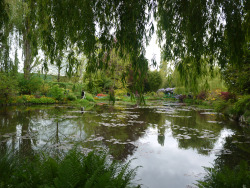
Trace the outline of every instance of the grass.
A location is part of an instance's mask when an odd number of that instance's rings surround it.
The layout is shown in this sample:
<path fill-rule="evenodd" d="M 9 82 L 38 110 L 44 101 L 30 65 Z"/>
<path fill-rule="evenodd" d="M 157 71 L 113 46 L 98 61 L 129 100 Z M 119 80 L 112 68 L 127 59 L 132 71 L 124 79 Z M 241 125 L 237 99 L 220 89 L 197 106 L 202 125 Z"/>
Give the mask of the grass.
<path fill-rule="evenodd" d="M 52 157 L 42 153 L 29 158 L 25 158 L 14 152 L 9 153 L 4 155 L 0 155 L 0 188 L 11 187 L 31 187 L 56 188 L 91 187 L 114 187 L 118 188 L 133 187 L 131 180 L 134 178 L 136 169 L 129 169 L 129 163 L 123 164 L 116 161 L 110 161 L 108 158 L 106 153 L 99 153 L 91 152 L 87 154 L 83 154 L 76 149 L 72 149 L 66 154 L 55 157 Z"/>

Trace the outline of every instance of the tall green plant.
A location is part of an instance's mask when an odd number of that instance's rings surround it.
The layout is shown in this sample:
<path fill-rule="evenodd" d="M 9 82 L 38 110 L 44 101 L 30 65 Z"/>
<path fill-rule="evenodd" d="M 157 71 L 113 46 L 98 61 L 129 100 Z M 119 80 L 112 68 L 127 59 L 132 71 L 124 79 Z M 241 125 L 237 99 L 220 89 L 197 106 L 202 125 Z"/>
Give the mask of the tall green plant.
<path fill-rule="evenodd" d="M 220 188 L 224 188 L 249 187 L 250 185 L 250 175 L 249 166 L 247 162 L 245 161 L 241 161 L 241 163 L 233 169 L 231 169 L 228 167 L 224 167 L 221 169 L 217 167 L 211 168 L 205 168 L 207 174 L 203 180 L 198 181 L 198 184 L 197 184 L 199 188 L 213 188 L 217 187 Z"/>
<path fill-rule="evenodd" d="M 129 163 L 123 164 L 116 161 L 110 161 L 105 153 L 99 153 L 91 152 L 87 154 L 84 154 L 74 149 L 59 157 L 49 157 L 47 154 L 35 155 L 35 157 L 25 159 L 14 153 L 5 155 L 0 157 L 0 168 L 1 172 L 0 177 L 0 187 L 45 187 L 58 188 L 87 187 L 110 187 L 123 188 L 132 186 L 131 180 L 133 179 L 136 169 L 129 169 Z"/>
<path fill-rule="evenodd" d="M 60 88 L 57 84 L 55 86 L 54 84 L 50 90 L 49 89 L 48 95 L 56 99 L 57 100 L 63 100 L 64 94 L 64 89 Z"/>
<path fill-rule="evenodd" d="M 0 103 L 8 103 L 11 98 L 15 96 L 18 92 L 19 88 L 17 86 L 17 81 L 15 77 L 11 76 L 10 75 L 6 73 L 1 73 L 0 71 Z"/>

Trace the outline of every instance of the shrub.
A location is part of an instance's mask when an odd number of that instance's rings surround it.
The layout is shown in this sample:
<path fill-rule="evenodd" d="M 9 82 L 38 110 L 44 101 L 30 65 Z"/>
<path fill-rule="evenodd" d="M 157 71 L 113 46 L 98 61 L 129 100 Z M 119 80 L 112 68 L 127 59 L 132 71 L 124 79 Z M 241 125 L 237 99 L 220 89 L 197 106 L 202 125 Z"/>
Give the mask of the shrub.
<path fill-rule="evenodd" d="M 114 90 L 115 94 L 115 96 L 122 96 L 127 95 L 127 91 L 124 87 L 123 89 L 118 89 Z"/>
<path fill-rule="evenodd" d="M 36 96 L 32 95 L 24 95 L 16 97 L 16 103 L 22 104 L 23 103 L 41 104 L 52 104 L 56 103 L 55 99 L 48 97 L 43 96 L 38 98 Z"/>
<path fill-rule="evenodd" d="M 202 100 L 204 100 L 207 96 L 207 95 L 206 91 L 202 91 L 197 95 L 197 99 Z"/>
<path fill-rule="evenodd" d="M 246 95 L 248 96 L 245 96 L 240 99 L 234 104 L 233 109 L 233 113 L 238 116 L 239 116 L 243 115 L 245 111 L 250 110 L 250 95 Z"/>
<path fill-rule="evenodd" d="M 0 103 L 9 103 L 12 98 L 16 95 L 18 91 L 17 86 L 17 82 L 15 78 L 3 73 L 0 73 Z"/>
<path fill-rule="evenodd" d="M 147 97 L 155 97 L 157 95 L 156 92 L 148 92 L 144 95 Z"/>
<path fill-rule="evenodd" d="M 19 87 L 20 94 L 32 94 L 40 90 L 43 83 L 43 82 L 42 78 L 41 78 L 37 76 L 33 75 L 29 80 L 25 79 L 24 76 L 21 76 L 19 79 L 18 85 Z"/>
<path fill-rule="evenodd" d="M 61 88 L 67 89 L 67 83 L 61 82 L 53 82 L 52 85 L 57 85 Z"/>
<path fill-rule="evenodd" d="M 147 77 L 147 79 L 145 81 L 145 86 L 144 88 L 146 92 L 151 91 L 152 91 L 156 92 L 160 87 L 162 83 L 162 78 L 159 72 L 157 71 L 149 71 Z"/>
<path fill-rule="evenodd" d="M 229 92 L 221 92 L 221 98 L 227 101 L 230 99 L 230 100 L 234 100 L 235 101 L 236 99 L 236 95 Z"/>
<path fill-rule="evenodd" d="M 38 98 L 31 98 L 29 101 L 30 103 L 35 104 L 53 104 L 57 102 L 52 98 L 43 96 L 44 97 Z"/>
<path fill-rule="evenodd" d="M 221 112 L 227 108 L 228 107 L 228 103 L 226 101 L 220 100 L 219 101 L 215 101 L 213 104 L 214 108 L 216 112 Z"/>
<path fill-rule="evenodd" d="M 67 95 L 67 100 L 71 101 L 75 101 L 77 99 L 75 95 L 73 93 L 69 93 L 71 94 Z"/>
<path fill-rule="evenodd" d="M 214 90 L 208 93 L 207 96 L 206 100 L 212 103 L 214 102 L 212 101 L 221 100 L 221 90 L 219 89 L 215 89 L 217 90 Z"/>
<path fill-rule="evenodd" d="M 48 83 L 44 83 L 41 87 L 40 89 L 41 95 L 45 95 L 45 97 L 48 93 L 50 88 L 50 86 Z"/>
<path fill-rule="evenodd" d="M 97 97 L 106 97 L 108 95 L 106 94 L 99 93 L 98 95 L 97 93 Z"/>
<path fill-rule="evenodd" d="M 180 95 L 179 97 L 179 101 L 181 102 L 185 101 L 183 100 L 186 99 L 186 95 Z"/>
<path fill-rule="evenodd" d="M 249 166 L 246 161 L 241 161 L 240 164 L 233 169 L 231 169 L 228 167 L 218 168 L 220 167 L 209 168 L 205 168 L 206 172 L 207 170 L 207 175 L 206 175 L 204 180 L 200 181 L 198 181 L 198 187 L 203 188 L 207 188 L 216 187 L 220 188 L 221 187 L 233 188 L 240 187 L 250 187 L 250 175 Z"/>
<path fill-rule="evenodd" d="M 109 161 L 106 153 L 98 153 L 91 152 L 87 154 L 82 154 L 74 149 L 65 154 L 60 157 L 50 157 L 44 153 L 41 156 L 37 155 L 31 158 L 25 158 L 12 152 L 12 153 L 6 155 L 0 154 L 0 169 L 1 173 L 0 178 L 0 187 L 51 187 L 49 188 L 58 187 L 114 187 L 118 188 L 127 187 L 131 187 L 131 181 L 134 177 L 136 169 L 129 169 L 129 163 L 125 164 L 121 164 L 116 161 Z"/>
<path fill-rule="evenodd" d="M 48 95 L 49 93 L 49 97 L 50 96 L 56 99 L 57 100 L 61 100 L 59 101 L 63 100 L 64 94 L 63 90 L 61 87 L 60 89 L 58 85 L 53 85 L 51 89 L 50 88 Z"/>
<path fill-rule="evenodd" d="M 88 93 L 85 93 L 85 99 L 89 101 L 94 102 L 94 99 L 92 95 Z"/>
<path fill-rule="evenodd" d="M 160 98 L 163 98 L 165 96 L 164 92 L 157 92 L 157 96 Z"/>

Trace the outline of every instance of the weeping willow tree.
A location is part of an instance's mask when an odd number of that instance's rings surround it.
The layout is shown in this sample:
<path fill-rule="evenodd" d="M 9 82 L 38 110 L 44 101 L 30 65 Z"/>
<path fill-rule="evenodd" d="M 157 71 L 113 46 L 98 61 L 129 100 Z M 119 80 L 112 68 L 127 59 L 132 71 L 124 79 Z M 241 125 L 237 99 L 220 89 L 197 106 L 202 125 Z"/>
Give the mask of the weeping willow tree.
<path fill-rule="evenodd" d="M 197 81 L 206 73 L 202 68 L 207 62 L 210 66 L 212 70 L 213 65 L 217 65 L 222 69 L 229 64 L 234 66 L 234 68 L 240 68 L 249 53 L 250 41 L 249 35 L 250 29 L 249 25 L 250 21 L 250 1 L 244 0 L 191 0 L 187 1 L 177 0 L 158 0 L 157 12 L 155 14 L 158 24 L 158 37 L 164 44 L 162 50 L 163 51 L 164 59 L 174 62 L 175 66 L 178 69 L 183 80 L 187 80 L 186 77 L 193 77 L 189 79 L 194 85 L 197 85 Z"/>
<path fill-rule="evenodd" d="M 163 44 L 162 49 L 165 59 L 169 61 L 174 61 L 176 66 L 184 77 L 188 74 L 186 70 L 192 71 L 194 85 L 203 73 L 201 68 L 205 61 L 212 65 L 217 64 L 222 68 L 229 63 L 239 68 L 243 60 L 249 53 L 249 45 L 250 39 L 249 35 L 250 11 L 248 0 L 158 0 L 81 0 L 77 1 L 67 0 L 1 0 L 1 6 L 0 10 L 3 10 L 4 25 L 1 17 L 0 30 L 5 32 L 4 27 L 11 23 L 11 10 L 21 10 L 22 14 L 19 18 L 19 22 L 13 22 L 13 28 L 19 28 L 20 37 L 23 41 L 22 46 L 25 58 L 24 74 L 28 76 L 30 69 L 30 65 L 37 54 L 37 50 L 41 49 L 47 58 L 53 63 L 63 50 L 68 50 L 68 65 L 70 71 L 77 62 L 74 54 L 82 52 L 86 55 L 87 61 L 87 72 L 94 72 L 107 66 L 110 57 L 104 58 L 102 57 L 114 48 L 118 50 L 121 57 L 130 59 L 135 81 L 135 88 L 139 93 L 143 93 L 143 81 L 148 69 L 148 63 L 145 57 L 145 45 L 154 31 L 151 16 L 154 15 L 158 28 L 157 32 L 159 40 Z M 73 47 L 79 49 L 79 52 L 72 51 Z M 101 53 L 97 53 L 101 47 Z M 3 48 L 8 49 L 6 44 Z M 45 66 L 49 62 L 45 62 Z"/>

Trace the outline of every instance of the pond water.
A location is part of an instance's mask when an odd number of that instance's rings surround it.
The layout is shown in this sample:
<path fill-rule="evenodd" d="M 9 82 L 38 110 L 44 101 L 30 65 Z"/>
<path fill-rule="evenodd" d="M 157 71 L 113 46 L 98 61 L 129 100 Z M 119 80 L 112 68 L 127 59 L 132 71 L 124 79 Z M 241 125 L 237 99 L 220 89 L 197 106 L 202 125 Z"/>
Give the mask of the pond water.
<path fill-rule="evenodd" d="M 43 106 L 21 107 L 4 107 L 0 108 L 0 152 L 5 152 L 10 148 L 18 150 L 25 155 L 33 152 L 38 149 L 49 150 L 67 150 L 71 148 L 76 144 L 81 145 L 84 151 L 89 151 L 93 149 L 102 150 L 108 150 L 113 158 L 126 162 L 132 159 L 131 163 L 131 167 L 141 166 L 138 170 L 134 181 L 138 184 L 142 184 L 142 187 L 150 187 L 154 188 L 161 187 L 195 187 L 196 180 L 200 179 L 205 176 L 204 166 L 209 167 L 216 163 L 222 165 L 236 165 L 241 159 L 249 160 L 250 153 L 249 149 L 250 147 L 249 128 L 243 128 L 234 122 L 223 120 L 222 115 L 215 113 L 210 109 L 200 110 L 180 104 L 162 103 L 153 102 L 150 106 L 139 106 L 116 104 L 115 106 L 104 104 L 99 104 L 88 108 L 84 108 L 68 106 Z"/>

